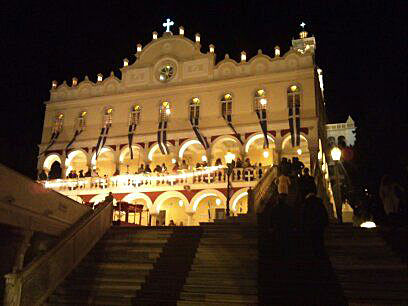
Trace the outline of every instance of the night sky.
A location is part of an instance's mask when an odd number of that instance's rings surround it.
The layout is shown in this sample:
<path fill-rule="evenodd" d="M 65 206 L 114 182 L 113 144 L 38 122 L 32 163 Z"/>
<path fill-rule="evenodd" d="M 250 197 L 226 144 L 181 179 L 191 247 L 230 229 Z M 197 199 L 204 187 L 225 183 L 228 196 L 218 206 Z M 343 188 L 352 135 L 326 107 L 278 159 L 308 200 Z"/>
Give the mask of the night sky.
<path fill-rule="evenodd" d="M 70 82 L 75 75 L 81 81 L 86 74 L 95 82 L 97 73 L 102 73 L 106 78 L 113 69 L 118 77 L 123 58 L 128 57 L 133 63 L 137 42 L 144 46 L 151 41 L 152 31 L 164 32 L 162 24 L 167 17 L 176 22 L 172 32 L 177 33 L 180 25 L 184 26 L 186 36 L 193 40 L 196 32 L 201 34 L 202 51 L 207 52 L 209 43 L 214 44 L 218 60 L 222 60 L 226 52 L 237 61 L 241 51 L 246 50 L 248 59 L 254 56 L 259 48 L 272 57 L 274 45 L 279 45 L 283 53 L 289 49 L 293 37 L 298 37 L 299 25 L 304 20 L 308 31 L 317 38 L 317 61 L 324 73 L 326 103 L 329 122 L 345 121 L 349 113 L 359 126 L 358 163 L 368 179 L 375 183 L 384 172 L 397 172 L 406 166 L 406 153 L 402 153 L 406 140 L 407 117 L 406 96 L 406 54 L 407 28 L 403 18 L 406 1 L 300 1 L 190 1 L 186 3 L 179 1 L 130 1 L 101 1 L 94 3 L 82 1 L 29 1 L 25 2 L 9 1 L 1 5 L 1 43 L 0 162 L 32 177 L 36 167 L 37 145 L 40 141 L 44 109 L 43 102 L 48 100 L 52 79 Z"/>

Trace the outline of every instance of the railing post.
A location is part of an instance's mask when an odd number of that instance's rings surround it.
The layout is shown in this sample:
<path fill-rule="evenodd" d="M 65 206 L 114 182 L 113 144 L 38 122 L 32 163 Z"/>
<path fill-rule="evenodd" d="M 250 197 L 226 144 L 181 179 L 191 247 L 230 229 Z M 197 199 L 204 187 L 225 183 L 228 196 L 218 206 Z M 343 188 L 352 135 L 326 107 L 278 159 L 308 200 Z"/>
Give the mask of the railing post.
<path fill-rule="evenodd" d="M 18 273 L 11 273 L 5 275 L 5 285 L 4 302 L 4 306 L 16 306 L 20 305 L 21 300 L 22 280 Z"/>

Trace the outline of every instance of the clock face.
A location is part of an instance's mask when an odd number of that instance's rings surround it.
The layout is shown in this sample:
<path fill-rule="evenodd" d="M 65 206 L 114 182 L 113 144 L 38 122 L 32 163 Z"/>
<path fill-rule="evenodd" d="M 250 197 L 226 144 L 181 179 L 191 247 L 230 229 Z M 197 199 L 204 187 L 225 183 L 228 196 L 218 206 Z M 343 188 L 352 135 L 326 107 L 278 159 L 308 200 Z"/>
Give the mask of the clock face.
<path fill-rule="evenodd" d="M 165 65 L 160 69 L 159 76 L 159 80 L 162 82 L 166 82 L 170 80 L 174 75 L 174 67 L 168 64 L 166 65 Z"/>

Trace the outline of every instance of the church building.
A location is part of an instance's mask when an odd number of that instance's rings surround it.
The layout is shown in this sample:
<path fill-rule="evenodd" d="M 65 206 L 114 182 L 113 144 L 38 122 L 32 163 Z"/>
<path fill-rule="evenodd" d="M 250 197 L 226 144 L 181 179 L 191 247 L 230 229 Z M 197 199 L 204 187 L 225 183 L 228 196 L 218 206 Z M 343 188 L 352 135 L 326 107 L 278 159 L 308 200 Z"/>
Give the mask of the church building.
<path fill-rule="evenodd" d="M 168 224 L 172 221 L 176 224 L 193 225 L 224 217 L 227 203 L 232 215 L 247 213 L 248 188 L 253 188 L 271 166 L 278 164 L 282 158 L 292 159 L 297 158 L 313 173 L 324 166 L 323 149 L 326 139 L 322 70 L 317 67 L 314 55 L 316 48 L 315 38 L 302 29 L 298 39 L 293 40 L 289 51 L 282 53 L 277 45 L 273 55 L 268 55 L 259 50 L 257 55 L 249 59 L 243 50 L 238 62 L 226 54 L 222 60 L 216 60 L 216 49 L 215 45 L 201 46 L 199 32 L 191 39 L 186 36 L 184 28 L 180 26 L 175 34 L 170 31 L 171 22 L 167 20 L 165 32 L 160 36 L 157 32 L 153 32 L 151 41 L 144 46 L 138 44 L 134 60 L 124 59 L 120 78 L 112 72 L 108 77 L 98 74 L 96 83 L 86 77 L 81 82 L 76 78 L 60 84 L 53 80 L 49 101 L 45 102 L 46 108 L 42 139 L 39 149 L 38 168 L 40 181 L 48 188 L 53 189 L 82 203 L 99 204 L 111 191 L 116 202 L 134 204 L 121 220 L 141 225 Z M 232 172 L 227 175 L 226 164 L 232 164 Z"/>

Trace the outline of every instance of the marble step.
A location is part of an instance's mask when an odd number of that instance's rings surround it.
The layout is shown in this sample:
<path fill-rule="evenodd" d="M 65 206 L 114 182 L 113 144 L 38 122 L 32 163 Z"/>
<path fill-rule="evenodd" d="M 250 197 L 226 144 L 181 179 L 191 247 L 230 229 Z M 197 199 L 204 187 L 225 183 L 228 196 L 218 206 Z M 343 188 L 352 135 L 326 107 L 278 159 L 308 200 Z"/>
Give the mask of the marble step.
<path fill-rule="evenodd" d="M 186 300 L 180 300 L 178 301 L 177 302 L 177 306 L 244 306 L 257 305 L 257 303 L 251 304 L 253 303 L 241 302 L 230 302 L 232 301 L 226 302 L 213 302 L 215 301 L 207 302 L 196 301 Z"/>
<path fill-rule="evenodd" d="M 223 271 L 215 270 L 211 269 L 213 270 L 190 270 L 188 274 L 187 279 L 191 279 L 189 280 L 196 279 L 200 279 L 215 278 L 227 280 L 238 280 L 242 279 L 251 280 L 257 279 L 258 275 L 257 271 L 252 270 L 243 272 L 238 270 L 239 271 L 235 270 L 228 269 Z"/>
<path fill-rule="evenodd" d="M 226 286 L 225 284 L 222 286 L 211 286 L 210 284 L 201 286 L 197 285 L 191 285 L 187 284 L 183 286 L 182 292 L 197 293 L 209 294 L 214 294 L 218 293 L 223 294 L 236 294 L 253 295 L 257 295 L 258 291 L 256 287 L 247 286 L 243 287 L 235 286 Z"/>
<path fill-rule="evenodd" d="M 181 292 L 180 297 L 181 301 L 182 300 L 201 301 L 206 302 L 233 302 L 258 303 L 258 296 L 256 295 L 230 294 L 212 293 L 208 293 L 202 294 L 204 293 L 186 292 Z"/>
<path fill-rule="evenodd" d="M 135 299 L 134 297 L 114 296 L 116 295 L 110 296 L 101 296 L 85 295 L 79 296 L 78 294 L 64 295 L 53 294 L 49 299 L 49 302 L 47 302 L 47 306 L 70 305 L 74 306 L 89 305 L 99 305 L 124 306 L 128 306 L 133 305 Z"/>
<path fill-rule="evenodd" d="M 240 288 L 243 287 L 252 287 L 250 286 L 256 287 L 258 283 L 256 279 L 247 279 L 243 278 L 235 280 L 233 279 L 215 278 L 211 277 L 207 277 L 195 278 L 187 277 L 186 282 L 187 285 L 194 285 L 207 286 L 205 285 L 214 286 L 235 286 Z"/>

